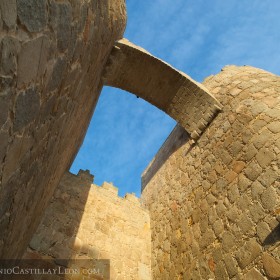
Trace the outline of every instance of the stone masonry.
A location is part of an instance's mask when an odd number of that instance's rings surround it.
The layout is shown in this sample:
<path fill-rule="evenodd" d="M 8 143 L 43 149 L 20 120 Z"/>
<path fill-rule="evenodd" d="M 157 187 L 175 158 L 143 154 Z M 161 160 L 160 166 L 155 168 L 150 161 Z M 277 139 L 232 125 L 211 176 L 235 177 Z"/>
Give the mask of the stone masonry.
<path fill-rule="evenodd" d="M 170 136 L 173 140 L 167 141 L 161 152 L 169 153 L 169 157 L 157 156 L 143 175 L 144 181 L 142 198 L 150 211 L 152 238 L 152 267 L 153 279 L 260 279 L 280 279 L 280 113 L 280 78 L 265 71 L 246 66 L 242 67 L 229 66 L 217 75 L 207 78 L 204 84 L 223 105 L 223 110 L 205 131 L 195 145 L 187 136 L 182 137 L 182 128 L 177 127 Z M 153 173 L 154 165 L 158 171 Z M 148 175 L 152 172 L 153 176 Z"/>
<path fill-rule="evenodd" d="M 69 169 L 82 142 L 104 83 L 123 88 L 139 95 L 176 119 L 190 134 L 195 141 L 221 109 L 220 104 L 206 88 L 162 61 L 150 55 L 145 51 L 122 38 L 126 23 L 125 0 L 1 0 L 0 5 L 0 187 L 0 258 L 20 258 L 29 242 L 54 191 L 64 173 Z"/>
<path fill-rule="evenodd" d="M 61 259 L 67 260 L 92 259 L 110 259 L 110 279 L 145 280 L 151 279 L 151 238 L 149 214 L 147 210 L 143 208 L 138 198 L 131 194 L 127 194 L 124 198 L 118 197 L 118 189 L 111 184 L 106 182 L 100 187 L 96 185 L 92 184 L 93 176 L 84 171 L 80 171 L 78 175 L 74 175 L 70 173 L 66 173 L 59 184 L 39 226 L 29 245 L 29 249 L 23 258 L 47 259 L 48 262 L 61 264 L 71 269 L 71 264 L 60 263 Z M 82 277 L 77 279 L 84 279 L 82 274 Z"/>
<path fill-rule="evenodd" d="M 126 22 L 125 1 L 119 0 L 0 0 L 0 7 L 0 258 L 14 258 L 21 257 L 39 222 L 42 214 L 62 176 L 69 168 L 82 142 L 102 87 L 101 77 L 103 69 L 115 41 L 122 38 Z"/>
<path fill-rule="evenodd" d="M 135 45 L 122 38 L 126 23 L 125 0 L 0 0 L 0 259 L 13 259 L 27 257 L 47 258 L 54 262 L 60 258 L 110 258 L 112 279 L 246 279 L 280 279 L 280 78 L 268 72 L 248 66 L 241 67 L 231 66 L 206 79 L 202 85 Z M 69 169 L 82 142 L 104 84 L 121 88 L 137 95 L 164 111 L 177 121 L 178 125 L 143 174 L 142 199 L 144 206 L 132 195 L 120 198 L 115 187 L 107 183 L 100 187 L 92 184 L 92 175 L 82 171 L 76 176 L 65 172 Z"/>

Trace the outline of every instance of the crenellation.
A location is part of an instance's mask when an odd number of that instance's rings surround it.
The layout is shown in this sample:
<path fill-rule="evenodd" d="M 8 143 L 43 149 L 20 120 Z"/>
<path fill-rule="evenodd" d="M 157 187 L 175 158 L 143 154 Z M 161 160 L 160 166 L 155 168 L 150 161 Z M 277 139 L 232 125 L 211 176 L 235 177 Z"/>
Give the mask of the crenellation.
<path fill-rule="evenodd" d="M 140 207 L 140 202 L 138 198 L 136 197 L 135 193 L 127 193 L 124 197 L 124 199 L 139 205 Z"/>
<path fill-rule="evenodd" d="M 91 183 L 93 183 L 94 179 L 94 175 L 91 174 L 89 170 L 79 170 L 78 174 L 77 175 L 81 180 L 88 181 Z"/>
<path fill-rule="evenodd" d="M 104 182 L 101 187 L 105 189 L 111 193 L 117 196 L 118 196 L 118 188 L 113 185 L 112 183 Z"/>
<path fill-rule="evenodd" d="M 84 171 L 80 170 L 78 176 L 67 172 L 62 179 L 46 211 L 41 223 L 32 239 L 26 252 L 24 258 L 30 258 L 34 252 L 39 254 L 40 258 L 50 257 L 55 264 L 62 258 L 66 259 L 95 258 L 99 259 L 106 258 L 110 259 L 110 272 L 113 280 L 116 276 L 131 279 L 151 279 L 150 264 L 151 245 L 150 222 L 148 211 L 140 205 L 139 199 L 133 194 L 127 194 L 125 198 L 119 197 L 117 194 L 118 189 L 110 183 L 105 182 L 101 187 L 91 183 L 90 180 L 80 180 L 85 178 L 81 175 L 91 176 L 88 170 Z M 72 264 L 67 262 L 66 266 L 70 268 Z M 141 278 L 143 273 L 146 278 Z"/>

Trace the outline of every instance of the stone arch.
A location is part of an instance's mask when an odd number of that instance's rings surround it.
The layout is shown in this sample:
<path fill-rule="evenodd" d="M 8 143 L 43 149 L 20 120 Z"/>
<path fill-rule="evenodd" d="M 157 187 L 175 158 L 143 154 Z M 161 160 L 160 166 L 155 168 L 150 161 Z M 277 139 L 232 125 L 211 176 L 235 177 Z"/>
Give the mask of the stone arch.
<path fill-rule="evenodd" d="M 104 78 L 104 84 L 122 89 L 135 94 L 165 112 L 178 122 L 191 136 L 194 140 L 198 139 L 200 135 L 206 127 L 215 117 L 221 109 L 221 105 L 207 89 L 184 73 L 177 70 L 168 64 L 153 56 L 145 50 L 133 44 L 125 39 L 117 41 L 114 47 L 105 69 Z"/>

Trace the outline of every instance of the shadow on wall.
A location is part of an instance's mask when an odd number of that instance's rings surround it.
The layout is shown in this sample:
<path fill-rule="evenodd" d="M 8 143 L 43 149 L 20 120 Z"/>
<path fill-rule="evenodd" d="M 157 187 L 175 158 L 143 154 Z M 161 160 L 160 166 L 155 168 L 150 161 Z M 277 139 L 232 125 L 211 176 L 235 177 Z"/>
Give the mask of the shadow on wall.
<path fill-rule="evenodd" d="M 23 260 L 40 260 L 43 268 L 52 267 L 59 267 L 72 269 L 77 267 L 78 273 L 77 278 L 72 276 L 65 279 L 150 279 L 151 247 L 151 238 L 149 213 L 141 204 L 138 198 L 133 194 L 128 194 L 123 198 L 118 196 L 118 188 L 109 183 L 105 182 L 100 187 L 92 183 L 93 177 L 89 172 L 80 170 L 77 176 L 67 172 L 60 183 L 46 211 L 41 223 L 32 239 Z M 31 268 L 35 268 L 36 264 L 31 263 Z M 62 279 L 60 274 L 55 280 Z M 90 269 L 89 273 L 81 270 Z"/>
<path fill-rule="evenodd" d="M 275 244 L 279 241 L 280 241 L 280 222 L 269 234 L 265 239 L 263 242 L 263 246 L 267 246 Z M 280 217 L 279 218 L 280 220 Z"/>
<path fill-rule="evenodd" d="M 78 176 L 68 173 L 65 174 L 61 183 L 62 187 L 56 189 L 56 190 L 49 206 L 46 210 L 42 221 L 32 239 L 29 245 L 29 247 L 23 258 L 24 259 L 39 259 L 43 256 L 49 258 L 50 260 L 58 265 L 68 266 L 68 260 L 75 258 L 81 258 L 85 255 L 97 258 L 98 252 L 89 249 L 88 246 L 83 246 L 78 238 L 76 238 L 80 225 L 88 197 L 89 191 L 94 177 L 88 171 L 81 171 L 80 169 Z"/>

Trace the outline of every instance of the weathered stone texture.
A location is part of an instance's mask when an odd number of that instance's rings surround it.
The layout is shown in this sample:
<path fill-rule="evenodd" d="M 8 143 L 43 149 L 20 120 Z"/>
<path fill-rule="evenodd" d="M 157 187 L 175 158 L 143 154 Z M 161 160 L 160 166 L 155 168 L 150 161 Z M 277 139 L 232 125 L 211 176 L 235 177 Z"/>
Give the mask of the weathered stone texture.
<path fill-rule="evenodd" d="M 279 248 L 280 170 L 279 128 L 280 120 L 280 78 L 265 71 L 246 66 L 242 67 L 229 66 L 216 76 L 210 77 L 203 83 L 223 105 L 223 110 L 209 126 L 194 145 L 187 137 L 179 147 L 165 158 L 161 155 L 163 161 L 155 163 L 161 167 L 149 180 L 144 179 L 142 198 L 150 211 L 152 235 L 152 265 L 153 279 L 279 279 Z M 181 137 L 180 128 L 176 128 L 170 136 L 175 141 Z M 148 174 L 154 168 L 153 161 L 144 174 Z M 168 152 L 168 146 L 163 149 Z"/>
<path fill-rule="evenodd" d="M 17 13 L 17 9 L 16 0 L 1 0 L 0 5 L 0 9 L 2 16 L 2 18 L 5 24 L 8 28 L 14 28 L 16 24 Z"/>
<path fill-rule="evenodd" d="M 27 125 L 32 121 L 35 121 L 39 112 L 40 106 L 40 97 L 38 93 L 36 88 L 28 88 L 25 92 L 20 92 L 18 96 L 17 96 L 15 108 L 15 113 L 14 130 L 17 131 L 21 129 Z"/>
<path fill-rule="evenodd" d="M 49 54 L 49 40 L 47 36 L 41 36 L 37 38 L 29 41 L 28 41 L 22 45 L 22 47 L 18 57 L 18 80 L 17 82 L 19 88 L 23 84 L 29 84 L 37 79 L 40 79 L 44 73 L 47 61 Z"/>
<path fill-rule="evenodd" d="M 47 1 L 45 0 L 17 0 L 17 5 L 18 15 L 21 22 L 30 32 L 38 32 L 42 30 L 46 25 L 47 21 L 47 5 L 46 7 Z"/>
<path fill-rule="evenodd" d="M 61 177 L 71 164 L 81 144 L 100 93 L 102 86 L 101 78 L 104 65 L 116 40 L 121 39 L 126 24 L 125 2 L 121 0 L 58 1 L 36 0 L 0 0 L 0 7 L 0 151 L 0 206 L 1 235 L 0 242 L 0 258 L 13 258 L 20 257 L 40 220 L 41 215 Z"/>
<path fill-rule="evenodd" d="M 0 48 L 1 52 L 1 58 L 0 69 L 1 77 L 9 76 L 13 77 L 13 75 L 15 75 L 17 69 L 17 65 L 16 60 L 17 62 L 17 55 L 19 51 L 20 47 L 20 45 L 17 39 L 11 36 L 5 36 L 4 38 L 0 39 L 1 40 L 1 44 Z"/>
<path fill-rule="evenodd" d="M 118 196 L 118 189 L 111 184 L 105 183 L 100 187 L 92 184 L 93 176 L 81 170 L 77 176 L 70 173 L 66 173 L 55 192 L 50 204 L 46 210 L 44 217 L 30 243 L 30 249 L 26 253 L 25 258 L 33 257 L 34 253 L 39 253 L 42 258 L 47 256 L 52 258 L 55 263 L 57 259 L 79 259 L 83 258 L 106 259 L 110 259 L 111 273 L 110 279 L 132 279 L 147 280 L 151 279 L 151 245 L 150 222 L 148 211 L 142 207 L 138 198 L 131 194 L 127 194 L 124 199 Z"/>

